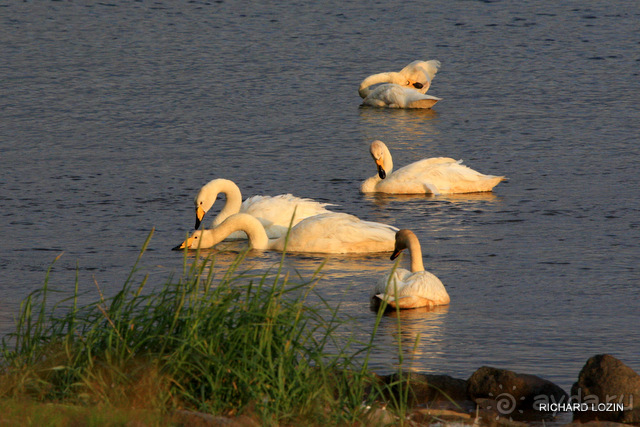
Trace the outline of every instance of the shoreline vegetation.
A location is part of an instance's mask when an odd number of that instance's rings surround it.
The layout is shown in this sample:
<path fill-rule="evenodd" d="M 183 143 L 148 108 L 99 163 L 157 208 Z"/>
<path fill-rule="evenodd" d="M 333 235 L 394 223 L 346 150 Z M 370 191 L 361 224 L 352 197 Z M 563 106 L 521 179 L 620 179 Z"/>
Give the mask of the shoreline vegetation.
<path fill-rule="evenodd" d="M 22 303 L 15 330 L 3 338 L 0 382 L 1 422 L 21 423 L 39 417 L 49 425 L 62 425 L 86 417 L 88 424 L 101 424 L 120 412 L 123 417 L 143 417 L 145 425 L 181 424 L 185 411 L 231 417 L 248 416 L 260 425 L 305 424 L 353 424 L 364 419 L 369 407 L 383 391 L 367 368 L 368 355 L 373 347 L 373 334 L 369 343 L 357 343 L 358 351 L 350 349 L 354 342 L 340 342 L 331 335 L 344 321 L 338 318 L 337 310 L 322 302 L 310 304 L 307 299 L 314 291 L 322 264 L 309 280 L 294 282 L 282 269 L 282 264 L 262 275 L 252 275 L 239 271 L 247 251 L 240 253 L 224 275 L 214 283 L 215 256 L 201 260 L 197 253 L 190 265 L 185 254 L 182 278 L 169 281 L 154 292 L 144 292 L 147 278 L 134 282 L 138 266 L 152 236 L 153 230 L 145 242 L 130 274 L 122 287 L 113 297 L 105 298 L 100 291 L 96 302 L 79 306 L 79 285 L 77 277 L 73 294 L 54 304 L 48 282 L 54 262 L 47 272 L 43 287 L 30 294 Z M 396 401 L 397 410 L 402 411 L 402 404 Z"/>
<path fill-rule="evenodd" d="M 466 382 L 443 375 L 423 375 L 401 371 L 383 378 L 367 369 L 377 329 L 386 308 L 384 304 L 378 311 L 374 329 L 367 342 L 356 342 L 333 333 L 348 321 L 338 317 L 338 307 L 332 307 L 314 292 L 323 263 L 310 278 L 292 280 L 284 270 L 282 261 L 264 274 L 251 274 L 240 269 L 248 251 L 241 252 L 220 278 L 214 280 L 215 255 L 202 259 L 197 251 L 191 262 L 185 250 L 182 276 L 176 280 L 172 277 L 155 291 L 146 293 L 147 275 L 137 282 L 138 267 L 154 232 L 150 232 L 124 285 L 113 297 L 105 298 L 99 288 L 96 302 L 79 305 L 79 285 L 77 275 L 73 294 L 52 304 L 48 278 L 58 256 L 47 272 L 43 287 L 30 294 L 22 303 L 15 331 L 2 338 L 0 368 L 0 425 L 142 425 L 147 426 L 274 425 L 421 425 L 455 423 L 459 425 L 512 425 L 523 424 L 495 412 L 499 402 L 469 398 L 469 391 L 475 386 L 480 397 L 487 378 L 506 378 L 534 392 L 538 386 L 560 398 L 567 394 L 549 382 L 531 375 L 481 368 Z M 554 417 L 537 415 L 534 419 L 550 420 Z M 402 367 L 402 348 L 398 348 L 399 362 Z"/>

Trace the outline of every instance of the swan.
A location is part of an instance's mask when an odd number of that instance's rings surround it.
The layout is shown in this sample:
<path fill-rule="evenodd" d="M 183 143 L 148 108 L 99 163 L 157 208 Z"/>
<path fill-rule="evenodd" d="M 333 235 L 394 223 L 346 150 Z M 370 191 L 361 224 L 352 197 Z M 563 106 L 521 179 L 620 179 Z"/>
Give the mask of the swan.
<path fill-rule="evenodd" d="M 398 72 L 387 72 L 375 74 L 366 78 L 361 82 L 358 92 L 363 101 L 363 105 L 378 107 L 399 108 L 430 108 L 442 98 L 425 94 L 440 66 L 440 62 L 436 60 L 429 61 L 414 61 Z M 372 89 L 375 84 L 379 86 Z"/>
<path fill-rule="evenodd" d="M 370 144 L 370 153 L 378 167 L 378 174 L 365 180 L 361 186 L 361 192 L 366 193 L 375 192 L 393 194 L 446 194 L 490 191 L 500 182 L 506 177 L 482 174 L 462 164 L 461 160 L 457 161 L 451 158 L 440 157 L 424 159 L 405 166 L 393 172 L 393 161 L 388 148 L 382 141 L 376 140 Z"/>
<path fill-rule="evenodd" d="M 438 60 L 422 61 L 418 60 L 410 63 L 398 72 L 385 72 L 372 75 L 363 80 L 359 88 L 359 94 L 364 100 L 369 95 L 371 86 L 383 83 L 392 83 L 407 88 L 413 89 L 423 94 L 426 93 L 441 64 Z"/>
<path fill-rule="evenodd" d="M 395 246 L 390 259 L 394 261 L 403 249 L 409 249 L 411 260 L 411 271 L 402 268 L 398 268 L 385 275 L 376 285 L 371 295 L 371 300 L 374 306 L 379 305 L 381 301 L 385 301 L 393 308 L 405 309 L 423 307 L 431 307 L 449 304 L 450 298 L 442 282 L 433 274 L 424 270 L 421 247 L 418 239 L 414 233 L 406 228 L 397 232 L 395 238 Z"/>
<path fill-rule="evenodd" d="M 380 223 L 361 220 L 353 215 L 332 212 L 317 215 L 304 219 L 290 229 L 289 234 L 270 241 L 260 221 L 251 215 L 243 213 L 238 213 L 230 216 L 214 229 L 197 230 L 179 246 L 173 249 L 180 250 L 186 247 L 190 249 L 209 248 L 219 243 L 232 233 L 240 230 L 246 233 L 249 239 L 249 246 L 254 249 L 283 251 L 286 247 L 287 252 L 344 253 L 355 253 L 382 252 L 392 250 L 394 246 L 396 227 Z"/>
<path fill-rule="evenodd" d="M 233 181 L 225 179 L 214 179 L 202 187 L 194 199 L 196 214 L 196 220 L 195 229 L 198 229 L 205 214 L 213 205 L 220 192 L 226 195 L 226 203 L 213 222 L 211 227 L 215 228 L 231 215 L 240 212 L 249 214 L 259 219 L 263 225 L 267 234 L 271 238 L 276 238 L 285 235 L 293 219 L 293 225 L 310 216 L 331 212 L 324 207 L 331 204 L 317 202 L 311 199 L 296 197 L 290 194 L 286 194 L 275 196 L 253 196 L 242 202 L 242 196 L 239 188 Z M 247 238 L 243 233 L 236 233 L 230 238 Z"/>

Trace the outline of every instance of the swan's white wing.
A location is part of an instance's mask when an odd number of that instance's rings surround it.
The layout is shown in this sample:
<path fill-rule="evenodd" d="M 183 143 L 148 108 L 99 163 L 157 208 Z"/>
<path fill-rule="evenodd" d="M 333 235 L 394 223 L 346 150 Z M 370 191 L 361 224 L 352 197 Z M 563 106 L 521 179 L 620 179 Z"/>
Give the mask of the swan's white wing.
<path fill-rule="evenodd" d="M 264 226 L 270 238 L 279 237 L 285 233 L 289 227 L 295 211 L 294 225 L 306 218 L 317 215 L 332 212 L 325 208 L 332 205 L 325 203 L 320 203 L 308 198 L 300 198 L 289 194 L 274 196 L 254 196 L 247 199 L 243 202 L 240 211 L 251 215 L 259 219 Z"/>
<path fill-rule="evenodd" d="M 408 88 L 395 84 L 383 84 L 374 89 L 364 100 L 362 104 L 373 106 L 395 108 L 430 108 L 441 99 L 431 95 L 423 94 L 416 90 Z"/>
<path fill-rule="evenodd" d="M 422 193 L 433 194 L 443 194 L 491 191 L 504 177 L 483 174 L 463 165 L 461 160 L 457 161 L 451 158 L 440 157 L 426 159 L 410 164 L 395 171 L 385 179 L 376 184 L 376 191 L 401 194 L 418 194 Z"/>
<path fill-rule="evenodd" d="M 396 302 L 402 308 L 412 308 L 422 306 L 431 306 L 447 304 L 450 302 L 450 298 L 442 282 L 434 275 L 427 271 L 420 271 L 412 273 L 405 269 L 397 269 L 393 273 L 388 274 L 381 280 L 377 284 L 372 295 L 395 306 Z"/>
<path fill-rule="evenodd" d="M 305 252 L 340 253 L 361 252 L 376 252 L 393 250 L 397 228 L 386 224 L 361 220 L 355 216 L 343 213 L 330 213 L 310 217 L 302 221 L 291 230 L 289 237 L 288 249 L 292 251 Z"/>

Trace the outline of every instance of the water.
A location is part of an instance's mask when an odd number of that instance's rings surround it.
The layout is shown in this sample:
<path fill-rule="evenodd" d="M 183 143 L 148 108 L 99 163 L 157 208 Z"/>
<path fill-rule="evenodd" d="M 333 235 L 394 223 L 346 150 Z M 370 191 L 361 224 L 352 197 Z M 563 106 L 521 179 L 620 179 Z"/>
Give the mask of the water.
<path fill-rule="evenodd" d="M 383 319 L 372 367 L 383 374 L 394 369 L 398 339 L 404 345 L 408 369 L 466 378 L 484 364 L 543 376 L 568 391 L 588 357 L 609 352 L 640 372 L 639 322 L 640 256 L 639 146 L 640 40 L 637 30 L 640 6 L 630 1 L 607 4 L 450 1 L 356 4 L 327 1 L 266 5 L 246 1 L 219 2 L 11 3 L 0 6 L 0 198 L 2 205 L 0 251 L 0 332 L 10 332 L 22 298 L 41 285 L 54 257 L 63 254 L 50 273 L 51 286 L 71 292 L 77 270 L 81 289 L 97 299 L 96 283 L 107 295 L 121 287 L 150 229 L 156 229 L 139 274 L 149 273 L 151 286 L 181 273 L 182 255 L 171 250 L 193 226 L 193 195 L 208 180 L 222 176 L 235 181 L 246 195 L 290 193 L 336 204 L 336 210 L 414 230 L 422 242 L 426 268 L 442 279 L 451 296 L 451 305 L 434 311 L 402 313 L 400 335 L 393 315 Z M 387 142 L 398 167 L 425 157 L 444 156 L 459 158 L 477 171 L 509 177 L 490 194 L 431 197 L 375 197 L 358 194 L 359 183 L 376 172 L 366 148 L 373 138 Z M 432 111 L 396 111 L 359 108 L 358 83 L 370 73 L 398 69 L 415 59 L 439 59 L 443 64 L 429 93 L 444 98 Z M 317 290 L 356 321 L 352 333 L 362 340 L 370 334 L 375 317 L 367 303 L 372 284 L 392 265 L 387 256 L 330 256 Z M 289 255 L 286 269 L 309 275 L 325 257 Z M 281 259 L 277 252 L 251 255 L 247 267 L 263 270 Z M 234 253 L 219 255 L 221 272 Z"/>

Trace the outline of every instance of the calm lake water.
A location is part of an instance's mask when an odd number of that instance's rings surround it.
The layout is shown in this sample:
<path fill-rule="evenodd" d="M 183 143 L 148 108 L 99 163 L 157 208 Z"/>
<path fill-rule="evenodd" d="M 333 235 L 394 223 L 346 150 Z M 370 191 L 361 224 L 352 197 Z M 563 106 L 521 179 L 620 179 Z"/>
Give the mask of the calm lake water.
<path fill-rule="evenodd" d="M 156 230 L 137 277 L 149 273 L 151 287 L 181 273 L 183 256 L 170 250 L 193 228 L 193 197 L 201 185 L 218 176 L 234 180 L 245 195 L 290 193 L 336 204 L 336 210 L 414 230 L 422 242 L 425 267 L 442 279 L 451 296 L 451 305 L 431 312 L 403 312 L 400 335 L 393 315 L 382 319 L 372 366 L 382 374 L 395 369 L 398 339 L 405 345 L 408 369 L 467 378 L 482 364 L 540 375 L 569 390 L 586 360 L 597 353 L 611 353 L 640 373 L 640 32 L 640 3 L 563 1 L 554 3 L 493 1 L 365 2 L 302 1 L 277 4 L 221 0 L 212 2 L 66 2 L 10 3 L 0 5 L 0 228 L 0 333 L 10 332 L 21 300 L 41 285 L 54 258 L 64 253 L 51 271 L 50 286 L 71 292 L 78 271 L 80 287 L 92 301 L 98 298 L 95 282 L 107 295 L 121 288 L 151 228 Z M 439 197 L 372 197 L 359 194 L 359 183 L 376 172 L 367 147 L 374 138 L 387 142 L 397 167 L 430 156 L 457 157 L 478 171 L 509 177 L 493 193 Z M 369 310 L 368 295 L 376 280 L 394 264 L 385 255 L 330 256 L 316 289 L 326 299 L 354 318 L 353 334 L 364 341 L 371 333 L 376 315 Z M 415 59 L 439 59 L 443 64 L 428 93 L 444 98 L 431 112 L 359 108 L 358 83 L 372 73 L 398 69 Z M 292 254 L 285 259 L 288 270 L 308 277 L 324 257 Z M 279 253 L 251 253 L 245 267 L 264 270 L 280 260 Z M 220 275 L 235 254 L 220 253 Z"/>

